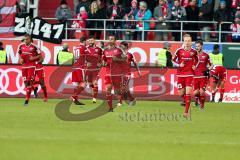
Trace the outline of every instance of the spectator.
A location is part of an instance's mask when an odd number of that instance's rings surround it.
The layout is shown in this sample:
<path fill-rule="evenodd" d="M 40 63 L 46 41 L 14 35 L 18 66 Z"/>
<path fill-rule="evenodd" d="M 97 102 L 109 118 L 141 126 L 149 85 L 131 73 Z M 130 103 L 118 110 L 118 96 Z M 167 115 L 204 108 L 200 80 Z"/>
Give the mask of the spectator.
<path fill-rule="evenodd" d="M 70 52 L 69 51 L 68 47 L 69 48 L 67 43 L 65 43 L 64 42 L 62 51 L 59 52 L 57 56 L 57 65 L 72 65 L 74 60 L 73 54 Z"/>
<path fill-rule="evenodd" d="M 83 36 L 87 37 L 86 36 L 86 30 L 82 30 L 82 28 L 85 29 L 86 27 L 86 20 L 88 17 L 87 13 L 84 7 L 82 7 L 81 6 L 80 11 L 75 18 L 76 20 L 73 21 L 72 28 L 75 28 L 76 29 L 75 34 L 75 38 L 78 39 Z"/>
<path fill-rule="evenodd" d="M 199 10 L 197 6 L 197 0 L 190 0 L 190 1 L 189 5 L 185 8 L 186 10 L 186 16 L 187 14 L 186 19 L 188 21 L 198 21 Z M 188 23 L 187 22 L 186 27 L 187 30 L 198 31 L 198 23 Z M 192 32 L 188 33 L 192 36 L 193 41 L 196 41 L 197 39 L 197 32 Z"/>
<path fill-rule="evenodd" d="M 137 4 L 137 0 L 132 0 L 131 5 L 131 7 L 127 9 L 126 9 L 125 13 L 126 11 L 125 17 L 124 17 L 127 21 L 130 20 L 134 20 L 136 15 L 137 15 L 138 11 Z M 125 40 L 132 40 L 134 39 L 134 35 L 135 31 L 128 30 L 130 31 L 126 31 L 125 36 Z M 126 29 L 136 29 L 136 22 L 133 21 L 129 21 L 130 22 L 126 22 Z"/>
<path fill-rule="evenodd" d="M 214 66 L 216 65 L 220 65 L 223 66 L 224 58 L 223 54 L 221 53 L 220 52 L 220 46 L 217 44 L 216 43 L 213 47 L 213 52 L 208 54 L 210 55 L 209 56 L 211 61 Z"/>
<path fill-rule="evenodd" d="M 113 0 L 113 5 L 110 5 L 107 9 L 107 19 L 108 19 L 112 20 L 108 22 L 108 29 L 113 29 L 110 32 L 111 36 L 113 34 L 115 34 L 117 39 L 121 38 L 120 37 L 120 31 L 112 31 L 115 29 L 121 29 L 122 25 L 122 22 L 118 21 L 113 21 L 116 20 L 123 19 L 124 15 L 124 12 L 122 6 L 118 4 L 119 0 Z"/>
<path fill-rule="evenodd" d="M 62 0 L 59 7 L 58 7 L 56 11 L 55 16 L 60 22 L 64 22 L 68 19 L 71 19 L 72 17 L 71 11 L 69 7 L 68 6 L 67 2 L 64 0 Z"/>
<path fill-rule="evenodd" d="M 158 54 L 158 64 L 163 67 L 173 67 L 172 59 L 172 55 L 170 51 L 169 51 L 171 46 L 168 42 L 164 42 L 164 48 L 162 49 L 161 50 Z"/>
<path fill-rule="evenodd" d="M 229 31 L 229 24 L 221 24 L 224 22 L 230 21 L 230 12 L 226 7 L 226 3 L 225 1 L 221 1 L 219 7 L 219 8 L 214 14 L 214 20 L 218 22 L 219 24 L 217 25 L 217 29 L 219 32 L 219 25 L 221 25 L 221 31 Z M 226 33 L 222 33 L 221 35 L 221 39 L 224 43 L 226 40 L 227 35 Z"/>
<path fill-rule="evenodd" d="M 145 40 L 147 40 L 147 37 L 148 31 L 145 31 L 143 30 L 149 30 L 150 28 L 150 24 L 149 20 L 151 19 L 152 15 L 151 11 L 148 9 L 147 8 L 147 3 L 143 1 L 141 1 L 139 6 L 139 10 L 136 16 L 135 17 L 136 20 L 138 20 L 136 27 L 137 30 L 139 30 L 137 34 L 137 38 L 138 40 L 142 40 L 142 38 Z M 143 38 L 142 36 L 143 32 L 144 31 L 144 36 Z M 143 22 L 145 20 L 148 22 Z"/>
<path fill-rule="evenodd" d="M 90 19 L 105 19 L 106 17 L 106 8 L 105 8 L 102 0 L 96 0 L 98 1 L 93 1 L 90 7 L 89 18 Z M 104 25 L 102 21 L 89 21 L 88 26 L 90 28 L 103 29 L 103 27 Z M 101 30 L 91 30 L 90 33 L 90 35 L 93 35 L 97 38 L 95 39 L 100 39 L 101 37 Z"/>
<path fill-rule="evenodd" d="M 172 8 L 172 19 L 176 21 L 182 21 L 186 19 L 186 11 L 184 7 L 180 6 L 180 1 L 178 0 L 174 0 L 174 6 Z M 180 31 L 181 29 L 181 23 L 172 23 L 172 28 L 173 30 L 177 30 Z M 180 36 L 181 32 L 173 32 L 173 34 L 172 34 L 174 38 L 175 41 L 180 41 Z"/>
<path fill-rule="evenodd" d="M 7 64 L 8 60 L 7 59 L 7 54 L 3 47 L 3 43 L 1 41 L 0 44 L 0 64 Z"/>
<path fill-rule="evenodd" d="M 20 1 L 16 3 L 17 7 L 17 15 L 19 16 L 27 14 L 27 1 L 23 0 L 20 0 Z"/>
<path fill-rule="evenodd" d="M 202 21 L 211 21 L 213 20 L 212 7 L 210 3 L 208 3 L 208 0 L 202 0 L 202 5 L 199 10 L 199 20 Z M 199 25 L 201 29 L 201 31 L 210 31 L 211 27 L 210 29 L 211 25 L 212 27 L 211 23 L 200 23 Z M 202 38 L 203 40 L 208 42 L 209 40 L 210 42 L 210 33 L 208 32 L 203 32 L 202 34 Z"/>
<path fill-rule="evenodd" d="M 235 42 L 240 42 L 240 14 L 237 14 L 235 18 L 235 21 L 232 25 L 231 23 L 231 27 L 230 27 L 233 33 L 232 34 L 232 41 Z"/>
<path fill-rule="evenodd" d="M 165 22 L 163 21 L 170 20 L 171 18 L 171 9 L 169 8 L 166 0 L 159 0 L 159 4 L 154 10 L 154 16 L 155 20 L 156 20 L 160 21 L 156 23 L 156 29 L 159 30 L 167 30 L 169 25 Z M 165 31 L 161 32 L 156 32 L 155 35 L 155 40 L 160 41 L 164 40 L 165 41 L 169 40 L 168 39 L 168 33 Z"/>
<path fill-rule="evenodd" d="M 78 14 L 80 10 L 81 7 L 85 7 L 85 8 L 88 14 L 90 10 L 91 1 L 89 0 L 79 0 L 79 2 L 76 8 L 76 14 Z"/>

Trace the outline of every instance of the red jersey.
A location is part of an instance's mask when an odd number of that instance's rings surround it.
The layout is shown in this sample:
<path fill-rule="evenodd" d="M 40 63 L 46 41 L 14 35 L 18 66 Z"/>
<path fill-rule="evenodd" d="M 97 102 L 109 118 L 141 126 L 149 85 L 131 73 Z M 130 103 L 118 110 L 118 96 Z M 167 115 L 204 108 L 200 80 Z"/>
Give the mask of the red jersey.
<path fill-rule="evenodd" d="M 106 70 L 107 74 L 114 75 L 121 75 L 122 73 L 121 63 L 113 61 L 113 58 L 114 56 L 118 58 L 122 58 L 123 54 L 122 50 L 119 48 L 115 47 L 110 49 L 109 48 L 105 49 L 103 53 L 103 60 L 107 63 L 106 68 Z"/>
<path fill-rule="evenodd" d="M 127 61 L 126 62 L 122 64 L 122 69 L 125 74 L 127 74 L 131 73 L 131 63 L 134 62 L 135 62 L 134 56 L 130 53 L 128 51 L 126 55 L 127 57 Z"/>
<path fill-rule="evenodd" d="M 91 65 L 86 68 L 92 70 L 100 69 L 100 66 L 98 65 L 101 65 L 102 55 L 103 54 L 102 49 L 96 46 L 88 46 L 86 52 L 86 61 L 91 64 Z"/>
<path fill-rule="evenodd" d="M 177 76 L 180 77 L 186 77 L 193 76 L 194 74 L 194 69 L 193 71 L 192 67 L 197 65 L 198 61 L 197 51 L 191 48 L 190 50 L 186 50 L 183 48 L 179 48 L 175 53 L 175 55 L 173 59 L 173 62 L 179 67 L 177 71 Z M 184 63 L 184 67 L 182 67 L 178 66 L 182 63 Z"/>
<path fill-rule="evenodd" d="M 213 77 L 217 79 L 226 80 L 227 72 L 226 68 L 225 68 L 222 66 L 214 66 L 210 71 L 210 75 Z"/>
<path fill-rule="evenodd" d="M 198 63 L 194 72 L 195 74 L 196 75 L 193 77 L 197 78 L 206 77 L 205 75 L 204 77 L 204 73 L 208 68 L 207 66 L 209 65 L 210 66 L 212 65 L 210 61 L 210 58 L 208 54 L 204 52 L 203 52 L 199 54 L 198 55 Z"/>
<path fill-rule="evenodd" d="M 37 60 L 32 61 L 31 62 L 30 57 L 32 57 L 36 56 L 40 54 L 40 50 L 33 44 L 32 43 L 28 45 L 27 46 L 24 42 L 23 44 L 20 44 L 18 48 L 18 53 L 23 61 L 22 67 L 25 68 L 31 68 L 36 66 L 36 62 Z"/>
<path fill-rule="evenodd" d="M 76 48 L 75 48 L 73 53 L 74 55 L 74 63 L 73 67 L 76 68 L 85 69 L 86 67 L 86 50 L 87 50 L 86 46 L 81 44 L 82 45 L 80 45 Z"/>

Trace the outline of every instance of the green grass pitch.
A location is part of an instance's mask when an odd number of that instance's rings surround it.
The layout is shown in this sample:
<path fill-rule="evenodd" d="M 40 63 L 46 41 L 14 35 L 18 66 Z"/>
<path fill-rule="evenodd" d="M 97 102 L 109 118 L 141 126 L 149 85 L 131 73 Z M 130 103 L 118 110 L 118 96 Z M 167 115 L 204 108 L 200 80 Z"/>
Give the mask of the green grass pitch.
<path fill-rule="evenodd" d="M 23 107 L 23 99 L 1 99 L 0 100 L 0 160 L 76 160 L 80 159 L 87 160 L 174 160 L 235 160 L 240 158 L 240 104 L 230 104 L 206 103 L 206 109 L 202 111 L 193 106 L 191 112 L 192 114 L 191 119 L 187 120 L 182 118 L 183 107 L 179 106 L 179 102 L 153 101 L 138 101 L 137 105 L 133 107 L 129 107 L 125 104 L 120 108 L 116 108 L 113 112 L 89 121 L 80 121 L 72 122 L 59 120 L 55 114 L 55 105 L 62 100 L 56 99 L 50 99 L 48 103 L 44 103 L 41 99 L 32 99 L 28 107 Z M 86 112 L 94 108 L 90 101 L 85 100 L 86 106 L 81 107 L 77 106 L 72 106 L 70 110 L 74 113 Z M 159 116 L 158 119 L 149 116 L 155 114 Z M 166 116 L 160 118 L 159 113 Z M 178 119 L 173 117 L 179 116 Z"/>

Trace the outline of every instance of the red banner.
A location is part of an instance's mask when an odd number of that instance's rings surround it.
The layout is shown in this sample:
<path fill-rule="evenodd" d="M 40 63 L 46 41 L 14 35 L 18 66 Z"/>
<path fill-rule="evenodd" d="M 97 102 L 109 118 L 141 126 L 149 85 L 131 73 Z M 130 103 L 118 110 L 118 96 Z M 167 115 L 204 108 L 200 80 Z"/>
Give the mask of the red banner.
<path fill-rule="evenodd" d="M 138 99 L 159 100 L 177 100 L 178 96 L 176 84 L 177 79 L 176 74 L 176 69 L 147 68 L 141 68 L 142 73 L 142 77 L 140 79 L 136 71 L 132 76 L 132 80 L 130 82 L 130 89 L 133 93 Z M 48 90 L 50 97 L 59 98 L 64 97 L 68 97 L 72 94 L 74 86 L 71 83 L 71 67 L 46 66 L 45 69 L 46 76 L 45 79 Z M 25 95 L 24 86 L 22 80 L 21 70 L 20 66 L 6 65 L 0 65 L 0 97 L 21 97 Z M 225 89 L 226 93 L 240 93 L 240 70 L 228 70 L 226 85 Z M 100 97 L 103 97 L 105 89 L 103 80 L 104 72 L 103 68 L 100 73 L 99 85 L 99 89 Z M 84 93 L 84 97 L 91 97 L 91 90 L 87 87 Z M 210 95 L 210 91 L 208 87 L 207 95 Z M 230 99 L 229 94 L 226 98 Z"/>
<path fill-rule="evenodd" d="M 16 8 L 16 4 L 17 0 L 1 0 L 0 3 L 0 38 L 7 37 L 7 38 L 12 37 L 14 37 L 13 34 L 15 20 Z"/>

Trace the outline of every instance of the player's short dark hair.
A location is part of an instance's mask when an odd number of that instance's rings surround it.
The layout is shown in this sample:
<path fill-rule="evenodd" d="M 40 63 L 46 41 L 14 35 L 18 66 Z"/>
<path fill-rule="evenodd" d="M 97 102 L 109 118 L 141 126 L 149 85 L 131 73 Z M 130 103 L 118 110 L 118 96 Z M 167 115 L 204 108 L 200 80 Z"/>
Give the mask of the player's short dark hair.
<path fill-rule="evenodd" d="M 87 38 L 90 39 L 95 39 L 95 36 L 93 35 L 91 35 Z"/>
<path fill-rule="evenodd" d="M 81 38 L 80 36 L 80 42 L 82 43 L 86 41 L 86 36 L 82 36 Z"/>
<path fill-rule="evenodd" d="M 129 44 L 127 43 L 129 42 L 123 41 L 119 44 L 122 45 L 128 48 Z"/>
<path fill-rule="evenodd" d="M 216 49 L 219 49 L 220 48 L 218 44 L 215 44 L 213 47 L 214 51 Z"/>
<path fill-rule="evenodd" d="M 4 45 L 2 44 L 4 43 L 0 41 L 0 46 Z"/>
<path fill-rule="evenodd" d="M 203 40 L 200 39 L 196 41 L 196 44 L 199 44 L 203 46 Z"/>
<path fill-rule="evenodd" d="M 27 37 L 29 37 L 33 43 L 32 35 L 31 37 L 31 35 L 27 33 L 27 34 L 24 35 L 25 39 Z"/>

